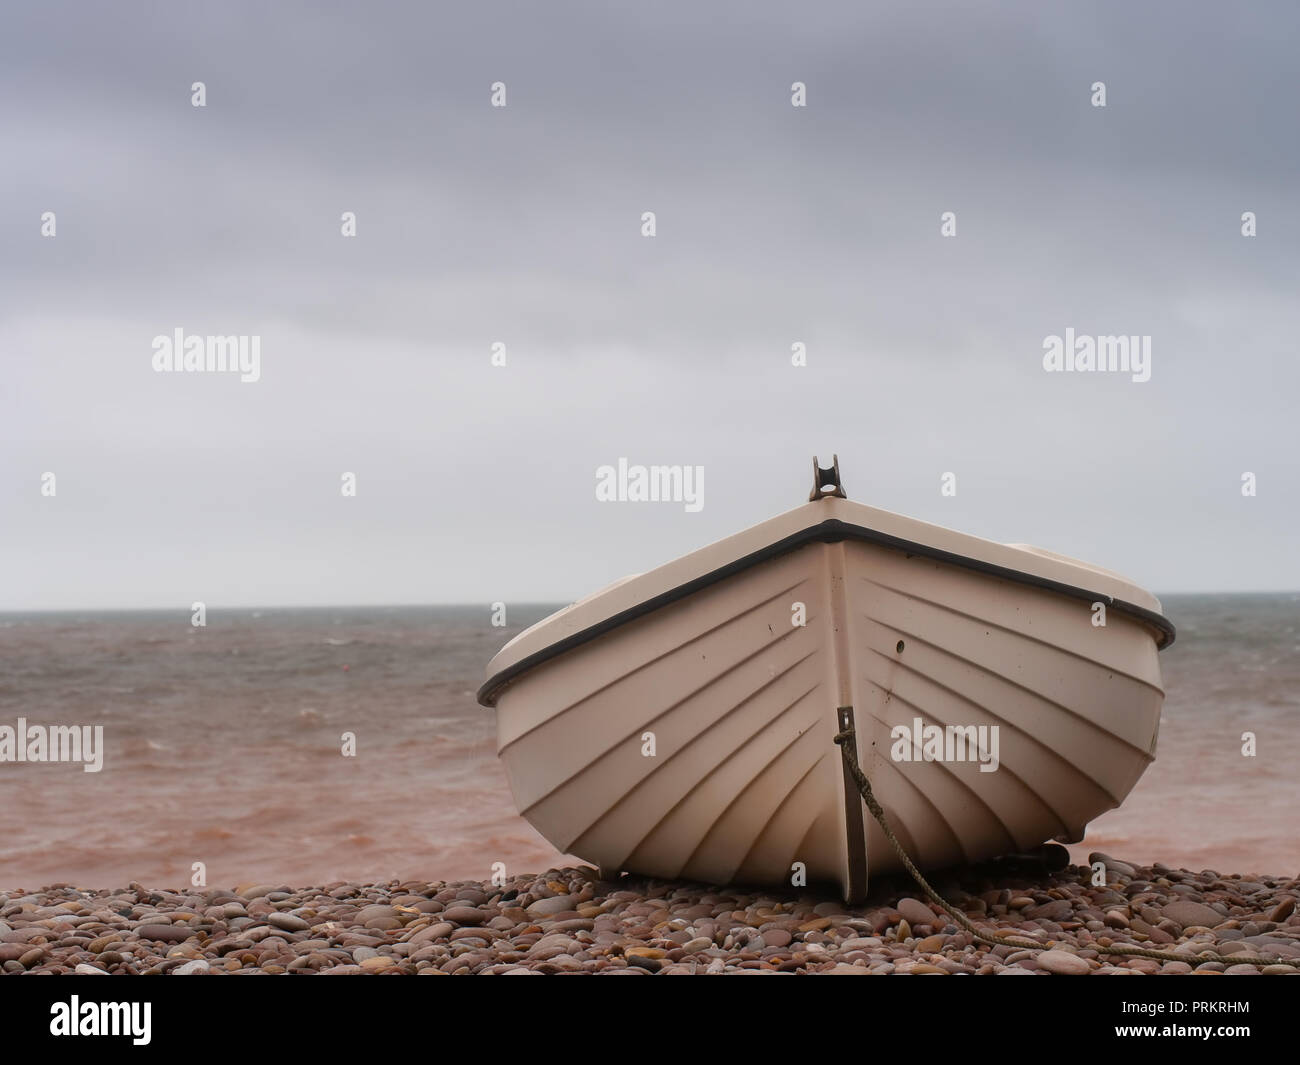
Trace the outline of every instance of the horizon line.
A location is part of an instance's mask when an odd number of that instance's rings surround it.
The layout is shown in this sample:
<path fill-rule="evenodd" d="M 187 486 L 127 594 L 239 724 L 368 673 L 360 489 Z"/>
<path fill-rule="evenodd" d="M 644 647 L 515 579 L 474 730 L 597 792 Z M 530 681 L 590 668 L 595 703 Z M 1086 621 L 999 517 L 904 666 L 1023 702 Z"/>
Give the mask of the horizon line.
<path fill-rule="evenodd" d="M 504 602 L 508 608 L 565 606 L 577 601 L 572 599 L 531 599 L 518 601 L 504 600 L 491 600 L 440 602 L 383 602 L 240 604 L 216 606 L 204 603 L 208 612 L 279 611 L 358 609 L 403 609 L 458 608 L 490 610 L 494 602 Z M 189 613 L 193 606 L 172 604 L 164 606 L 104 606 L 0 607 L 0 615 L 56 614 L 61 613 Z M 1300 595 L 1300 589 L 1217 589 L 1160 592 L 1156 597 L 1169 596 Z"/>

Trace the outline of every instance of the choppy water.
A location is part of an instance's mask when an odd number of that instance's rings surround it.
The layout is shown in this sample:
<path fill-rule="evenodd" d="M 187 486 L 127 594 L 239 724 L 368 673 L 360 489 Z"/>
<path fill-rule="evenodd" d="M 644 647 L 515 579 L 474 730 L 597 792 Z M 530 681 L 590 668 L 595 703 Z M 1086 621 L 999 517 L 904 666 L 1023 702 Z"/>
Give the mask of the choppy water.
<path fill-rule="evenodd" d="M 506 639 L 549 609 L 515 610 L 510 629 L 492 628 L 482 608 L 391 608 L 210 613 L 206 629 L 192 629 L 188 613 L 0 616 L 0 723 L 101 724 L 105 727 L 105 769 L 96 775 L 70 764 L 0 763 L 0 888 L 37 887 L 60 881 L 104 888 L 134 880 L 163 886 L 189 882 L 192 862 L 203 861 L 210 885 L 260 881 L 306 884 L 337 880 L 487 878 L 498 860 L 511 872 L 546 868 L 562 858 L 517 815 L 495 753 L 493 716 L 473 700 L 485 663 Z M 1093 847 L 1132 859 L 1228 871 L 1294 873 L 1300 865 L 1295 813 L 1300 762 L 1300 596 L 1169 597 L 1165 606 L 1179 628 L 1178 643 L 1162 656 L 1168 697 L 1156 761 L 1123 807 L 1100 818 L 1074 852 L 1079 861 Z M 1242 758 L 1240 736 L 1247 729 L 1258 734 L 1258 757 Z M 356 758 L 339 754 L 345 731 L 356 734 Z"/>
<path fill-rule="evenodd" d="M 1165 596 L 1161 603 L 1178 630 L 1176 644 L 1160 654 L 1166 694 L 1156 758 L 1123 805 L 1092 822 L 1083 843 L 1069 849 L 1077 862 L 1094 849 L 1141 862 L 1161 861 L 1172 866 L 1232 872 L 1298 875 L 1300 858 L 1300 593 L 1275 595 Z M 1256 734 L 1257 755 L 1244 758 L 1242 734 Z"/>

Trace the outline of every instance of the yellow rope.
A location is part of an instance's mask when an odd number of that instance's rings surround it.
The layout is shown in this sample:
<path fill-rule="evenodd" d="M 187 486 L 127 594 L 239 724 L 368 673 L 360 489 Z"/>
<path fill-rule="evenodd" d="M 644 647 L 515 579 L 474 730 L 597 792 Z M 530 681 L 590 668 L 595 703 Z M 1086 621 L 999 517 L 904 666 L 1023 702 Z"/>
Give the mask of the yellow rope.
<path fill-rule="evenodd" d="M 850 727 L 834 736 L 834 741 L 841 749 L 844 760 L 859 789 L 863 800 L 876 820 L 904 866 L 926 895 L 978 940 L 988 944 L 1041 951 L 1051 948 L 1032 940 L 991 935 L 981 931 L 961 912 L 948 903 L 929 884 L 908 856 L 888 824 L 885 812 L 874 797 L 870 784 L 859 765 L 854 744 L 846 742 L 854 737 L 854 729 Z M 1209 961 L 1260 966 L 1279 964 L 1300 967 L 1300 960 L 1243 958 L 1223 955 L 1207 950 L 1195 955 L 1152 950 L 1126 945 L 1104 945 L 1096 942 L 1092 948 L 1102 953 L 1132 957 L 1141 957 L 1164 961 L 1199 962 Z"/>

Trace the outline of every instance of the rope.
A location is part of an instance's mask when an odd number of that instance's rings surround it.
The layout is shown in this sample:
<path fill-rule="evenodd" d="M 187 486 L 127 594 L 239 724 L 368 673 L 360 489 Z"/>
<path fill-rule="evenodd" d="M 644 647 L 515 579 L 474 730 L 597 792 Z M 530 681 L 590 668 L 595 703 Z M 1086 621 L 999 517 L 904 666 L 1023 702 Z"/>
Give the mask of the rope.
<path fill-rule="evenodd" d="M 855 737 L 854 729 L 850 727 L 834 736 L 834 742 L 840 747 L 844 761 L 858 787 L 864 802 L 878 823 L 905 868 L 927 896 L 976 939 L 987 944 L 1042 951 L 1052 948 L 1039 942 L 1023 938 L 992 935 L 982 931 L 961 912 L 952 906 L 935 891 L 910 859 L 889 825 L 884 810 L 875 798 L 868 780 L 859 765 L 854 744 L 847 742 Z M 1259 966 L 1278 964 L 1300 967 L 1300 960 L 1280 959 L 1259 959 L 1224 956 L 1207 949 L 1196 955 L 1191 955 L 1145 949 L 1129 945 L 1107 945 L 1096 943 L 1092 946 L 1100 953 L 1165 961 L 1217 961 L 1232 964 L 1249 964 Z"/>

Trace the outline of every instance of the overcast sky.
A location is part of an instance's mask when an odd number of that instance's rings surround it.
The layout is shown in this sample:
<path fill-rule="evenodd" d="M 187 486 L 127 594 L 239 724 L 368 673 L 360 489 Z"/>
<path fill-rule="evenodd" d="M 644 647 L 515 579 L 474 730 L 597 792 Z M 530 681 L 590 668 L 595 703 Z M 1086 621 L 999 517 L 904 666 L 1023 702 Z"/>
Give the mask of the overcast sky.
<path fill-rule="evenodd" d="M 811 455 L 838 452 L 850 497 L 998 540 L 1030 542 L 1122 572 L 1156 592 L 1300 588 L 1300 368 L 1299 9 L 1289 4 L 918 5 L 914 4 L 498 4 L 9 5 L 0 22 L 0 609 L 570 600 L 797 505 L 807 497 Z M 261 377 L 153 372 L 153 337 L 175 331 L 261 337 Z M 1065 332 L 1151 336 L 1151 377 L 1044 372 L 1043 338 Z M 596 468 L 618 462 L 704 466 L 705 506 L 597 502 Z M 1258 237 L 1242 237 L 1242 212 L 1256 212 Z M 792 82 L 807 83 L 807 107 L 791 106 Z M 342 212 L 356 212 L 357 237 L 340 235 Z M 356 498 L 340 494 L 342 472 L 357 474 Z M 939 234 L 944 211 L 956 212 L 956 237 Z M 506 84 L 506 108 L 491 107 L 492 83 Z M 41 236 L 42 213 L 56 213 L 57 236 Z M 490 365 L 492 343 L 506 344 L 507 366 Z M 940 495 L 942 473 L 956 473 L 957 495 Z M 191 106 L 193 82 L 206 83 L 206 107 Z M 807 345 L 808 366 L 790 365 L 795 342 Z M 641 235 L 644 211 L 656 212 L 657 235 Z M 1241 495 L 1245 471 L 1257 475 L 1258 495 Z"/>

